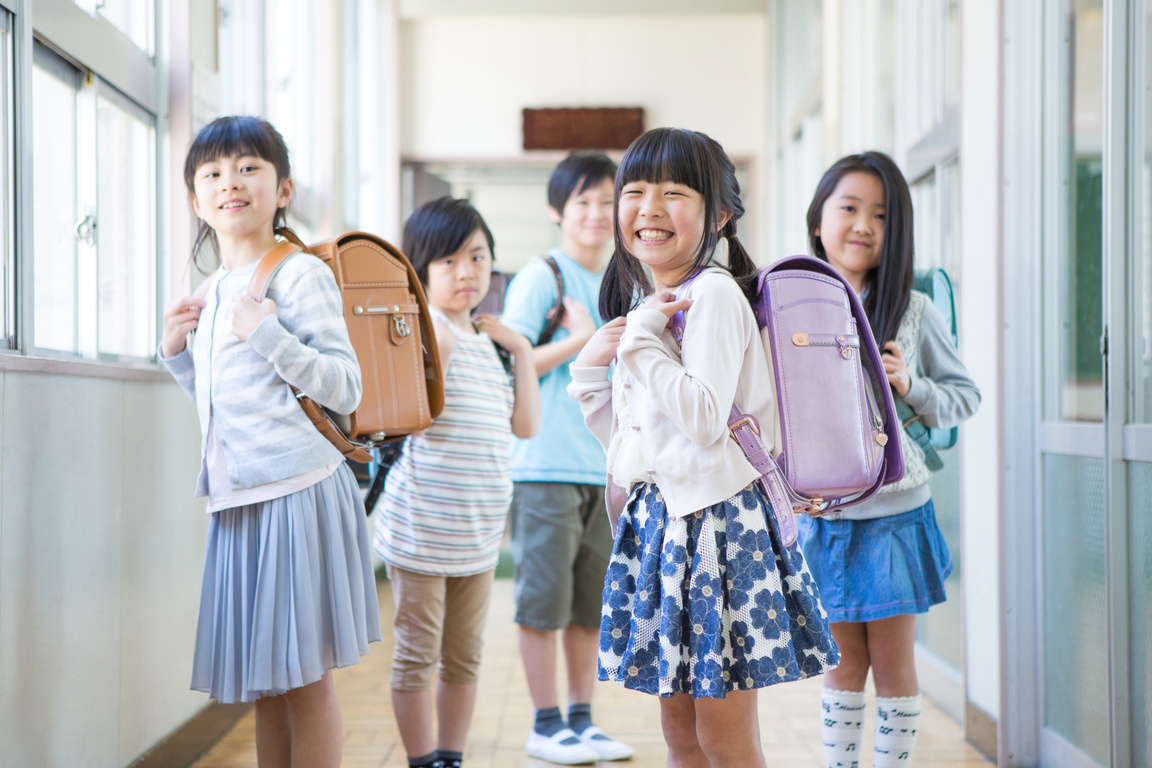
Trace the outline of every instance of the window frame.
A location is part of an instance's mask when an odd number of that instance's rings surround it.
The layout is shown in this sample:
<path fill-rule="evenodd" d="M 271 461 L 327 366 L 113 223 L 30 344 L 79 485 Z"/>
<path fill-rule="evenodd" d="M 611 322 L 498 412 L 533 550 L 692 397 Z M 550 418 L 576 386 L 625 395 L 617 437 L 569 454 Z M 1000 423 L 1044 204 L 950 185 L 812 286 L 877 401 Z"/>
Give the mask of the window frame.
<path fill-rule="evenodd" d="M 167 65 L 168 52 L 159 31 L 168 23 L 169 13 L 164 3 L 154 3 L 149 22 L 154 54 L 147 54 L 103 16 L 89 14 L 71 0 L 0 0 L 0 11 L 11 14 L 12 103 L 9 143 L 13 157 L 9 184 L 12 194 L 11 260 L 6 274 L 0 251 L 0 289 L 8 292 L 11 317 L 6 337 L 0 324 L 0 370 L 18 370 L 150 381 L 166 379 L 153 348 L 145 356 L 52 350 L 35 347 L 35 245 L 32 143 L 33 135 L 32 82 L 36 49 L 41 45 L 94 80 L 93 105 L 100 96 L 121 106 L 131 104 L 131 115 L 147 114 L 152 139 L 150 177 L 153 201 L 150 255 L 153 265 L 151 306 L 137 314 L 149 322 L 153 341 L 160 337 L 160 289 L 171 268 L 167 263 L 170 225 L 165 192 L 170 176 L 167 147 L 169 84 L 160 74 L 161 64 Z M 89 138 L 95 147 L 95 129 Z"/>
<path fill-rule="evenodd" d="M 29 331 L 24 349 L 35 357 L 73 359 L 118 364 L 139 365 L 157 362 L 155 349 L 159 336 L 159 326 L 160 232 L 159 137 L 161 129 L 158 118 L 96 73 L 83 67 L 58 50 L 38 39 L 34 41 L 31 69 L 38 67 L 77 89 L 77 148 L 76 184 L 79 216 L 92 215 L 99 229 L 102 217 L 99 184 L 101 139 L 97 114 L 100 101 L 108 102 L 148 127 L 152 145 L 149 149 L 151 216 L 148 248 L 152 262 L 151 286 L 148 306 L 136 308 L 133 318 L 144 319 L 151 325 L 149 347 L 138 355 L 100 350 L 100 292 L 99 275 L 101 263 L 99 236 L 82 248 L 76 271 L 77 312 L 75 348 L 65 349 L 39 345 L 35 332 L 35 278 L 31 277 L 32 293 L 31 317 L 27 319 Z M 37 197 L 31 189 L 33 203 Z"/>
<path fill-rule="evenodd" d="M 0 46 L 0 57 L 4 58 L 0 66 L 0 182 L 9 193 L 3 200 L 3 205 L 0 209 L 0 289 L 2 296 L 0 307 L 0 351 L 12 350 L 17 344 L 16 336 L 18 307 L 15 233 L 18 229 L 16 223 L 16 169 L 14 104 L 16 89 L 16 68 L 15 64 L 16 34 L 15 14 L 4 3 L 0 2 L 0 29 L 6 37 L 7 45 Z"/>

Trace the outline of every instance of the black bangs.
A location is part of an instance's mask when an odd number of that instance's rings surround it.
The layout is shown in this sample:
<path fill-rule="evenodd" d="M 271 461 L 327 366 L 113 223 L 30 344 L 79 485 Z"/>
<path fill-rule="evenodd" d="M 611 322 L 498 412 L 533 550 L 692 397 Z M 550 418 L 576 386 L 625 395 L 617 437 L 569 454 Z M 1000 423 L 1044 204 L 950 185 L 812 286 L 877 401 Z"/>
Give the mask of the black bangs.
<path fill-rule="evenodd" d="M 291 176 L 288 152 L 283 138 L 270 123 L 257 117 L 245 116 L 227 116 L 218 118 L 201 129 L 189 150 L 184 167 L 184 179 L 189 192 L 193 192 L 195 172 L 202 164 L 226 157 L 241 155 L 256 155 L 276 167 L 278 182 Z"/>
<path fill-rule="evenodd" d="M 424 204 L 415 210 L 406 221 L 402 236 L 402 251 L 413 266 L 422 284 L 427 285 L 428 266 L 433 262 L 451 255 L 464 246 L 477 230 L 482 231 L 495 260 L 494 238 L 488 226 L 477 210 L 466 200 L 446 196 Z"/>
<path fill-rule="evenodd" d="M 706 187 L 707 172 L 706 168 L 707 154 L 700 152 L 701 138 L 696 132 L 675 128 L 658 128 L 647 132 L 633 142 L 622 161 L 616 179 L 616 194 L 618 199 L 622 187 L 630 183 L 640 181 L 652 183 L 673 183 L 685 185 L 706 196 L 709 191 Z"/>
<path fill-rule="evenodd" d="M 184 169 L 184 178 L 189 195 L 195 195 L 195 172 L 202 164 L 226 157 L 254 155 L 271 164 L 276 170 L 278 183 L 292 177 L 288 151 L 282 135 L 266 120 L 250 116 L 227 116 L 218 118 L 202 128 L 197 134 L 187 154 Z M 211 264 L 201 264 L 199 258 L 202 246 L 208 242 L 214 255 L 219 258 L 219 244 L 215 232 L 201 219 L 193 246 L 191 260 L 205 274 L 215 267 Z M 272 223 L 273 231 L 287 227 L 287 211 L 285 207 L 277 210 Z"/>
<path fill-rule="evenodd" d="M 627 149 L 616 178 L 614 218 L 615 249 L 603 276 L 598 306 L 601 317 L 607 320 L 624 315 L 649 293 L 653 287 L 645 268 L 627 248 L 620 227 L 620 204 L 623 188 L 629 184 L 639 182 L 654 184 L 673 183 L 691 188 L 702 196 L 704 205 L 704 226 L 700 244 L 685 277 L 696 274 L 710 263 L 712 253 L 721 237 L 727 238 L 729 261 L 727 269 L 751 303 L 755 295 L 757 272 L 756 266 L 737 238 L 737 221 L 745 214 L 734 166 L 721 145 L 705 133 L 666 127 L 651 130 L 636 139 Z"/>

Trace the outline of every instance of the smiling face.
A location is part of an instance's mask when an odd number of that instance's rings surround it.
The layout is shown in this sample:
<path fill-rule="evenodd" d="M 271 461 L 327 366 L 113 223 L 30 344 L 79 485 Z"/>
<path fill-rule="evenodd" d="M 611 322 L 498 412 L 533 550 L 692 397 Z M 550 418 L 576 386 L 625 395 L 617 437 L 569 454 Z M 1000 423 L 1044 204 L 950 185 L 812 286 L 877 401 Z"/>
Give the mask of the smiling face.
<path fill-rule="evenodd" d="M 572 194 L 565 203 L 562 212 L 550 207 L 549 212 L 551 219 L 560 225 L 565 253 L 575 256 L 578 251 L 584 250 L 601 251 L 612 237 L 612 217 L 614 193 L 613 179 L 606 177 L 598 183 L 592 184 L 582 191 Z"/>
<path fill-rule="evenodd" d="M 481 229 L 476 229 L 456 252 L 447 256 L 430 262 L 427 269 L 426 293 L 429 303 L 441 311 L 460 327 L 469 327 L 471 313 L 487 293 L 490 284 L 492 261 L 492 254 L 487 238 Z"/>
<path fill-rule="evenodd" d="M 860 292 L 866 283 L 868 273 L 879 264 L 882 251 L 886 210 L 885 205 L 885 189 L 880 179 L 871 173 L 851 172 L 842 177 L 822 207 L 820 224 L 816 231 L 830 263 Z"/>
<path fill-rule="evenodd" d="M 660 290 L 681 283 L 700 248 L 705 228 L 705 206 L 703 196 L 690 187 L 672 182 L 659 182 L 636 181 L 623 185 L 618 206 L 618 220 L 622 242 L 628 252 L 650 268 Z"/>
<path fill-rule="evenodd" d="M 247 240 L 262 241 L 274 238 L 273 222 L 278 210 L 288 204 L 291 196 L 292 184 L 291 179 L 278 180 L 274 165 L 254 155 L 237 155 L 217 158 L 203 163 L 195 170 L 194 189 L 191 199 L 194 212 L 216 232 L 223 249 Z"/>

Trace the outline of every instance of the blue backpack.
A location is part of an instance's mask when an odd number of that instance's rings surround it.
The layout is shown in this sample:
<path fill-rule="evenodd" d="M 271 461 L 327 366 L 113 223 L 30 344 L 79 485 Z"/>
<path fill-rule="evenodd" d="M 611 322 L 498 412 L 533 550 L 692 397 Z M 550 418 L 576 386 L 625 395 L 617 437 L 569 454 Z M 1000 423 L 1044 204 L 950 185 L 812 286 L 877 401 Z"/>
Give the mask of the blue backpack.
<path fill-rule="evenodd" d="M 901 397 L 894 393 L 897 416 L 910 439 L 922 449 L 926 466 L 934 472 L 943 468 L 944 464 L 937 451 L 953 447 L 958 438 L 958 428 L 954 427 L 947 429 L 926 426 L 921 419 Z M 945 271 L 939 267 L 915 271 L 913 289 L 926 294 L 942 315 L 950 331 L 953 343 L 957 345 L 957 331 L 952 284 Z"/>
<path fill-rule="evenodd" d="M 952 283 L 946 272 L 940 268 L 930 268 L 925 270 L 917 270 L 914 277 L 914 289 L 926 294 L 943 317 L 949 330 L 954 347 L 958 345 L 957 323 Z M 945 428 L 928 428 L 930 445 L 938 449 L 948 449 L 954 447 L 958 438 L 958 427 Z"/>

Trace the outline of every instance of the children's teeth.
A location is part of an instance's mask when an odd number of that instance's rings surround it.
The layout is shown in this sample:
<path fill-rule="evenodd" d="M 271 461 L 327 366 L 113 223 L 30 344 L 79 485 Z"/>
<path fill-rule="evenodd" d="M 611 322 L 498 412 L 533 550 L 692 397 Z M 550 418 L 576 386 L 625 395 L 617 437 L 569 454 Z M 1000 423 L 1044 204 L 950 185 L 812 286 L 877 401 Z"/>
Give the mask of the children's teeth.
<path fill-rule="evenodd" d="M 645 229 L 638 232 L 640 239 L 647 241 L 660 241 L 669 239 L 671 237 L 671 233 L 665 231 L 649 230 Z"/>
<path fill-rule="evenodd" d="M 223 208 L 228 209 L 236 208 L 245 206 L 247 204 L 242 202 L 231 202 L 233 203 L 228 203 L 223 206 Z"/>

